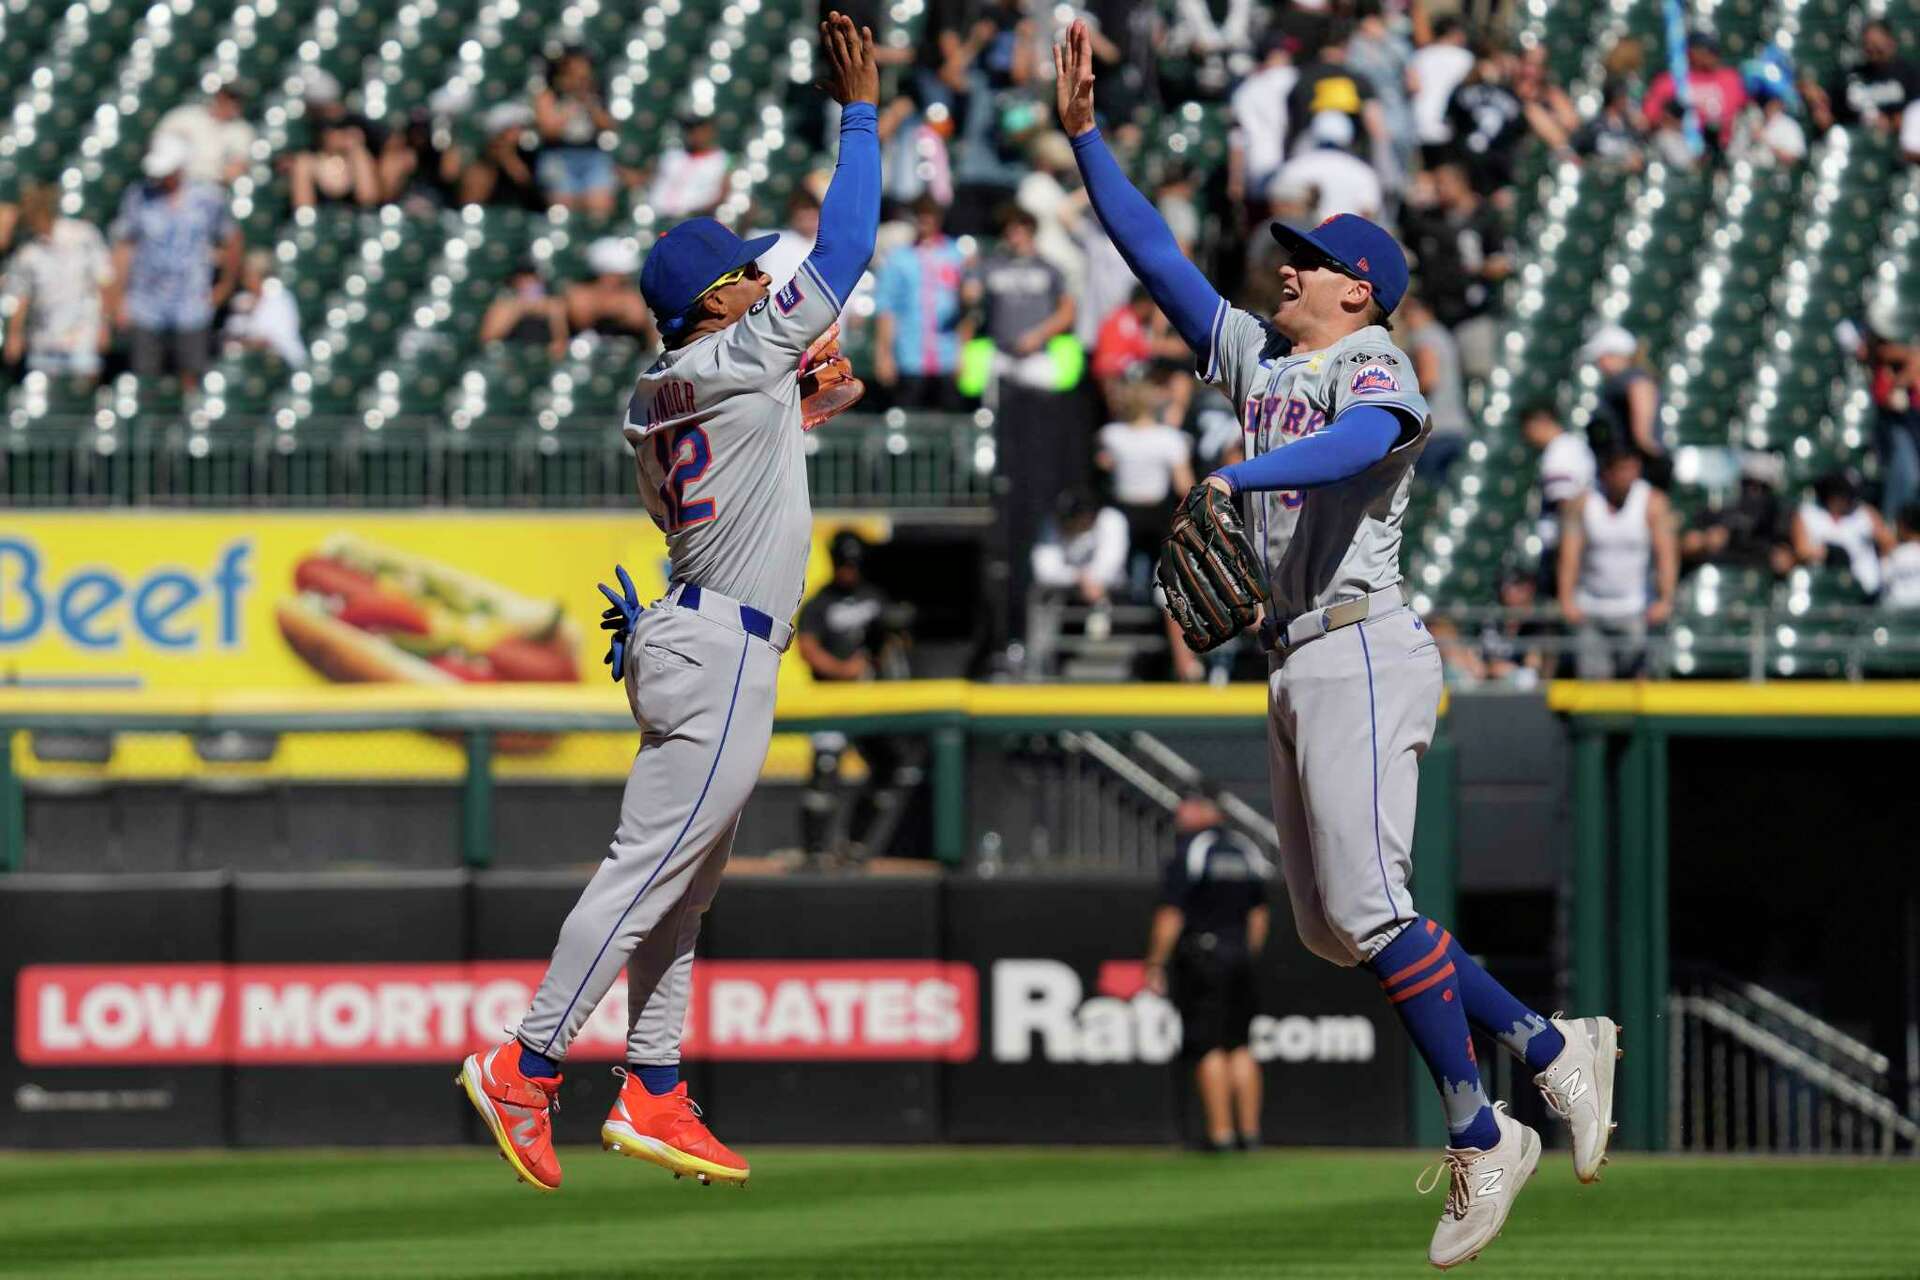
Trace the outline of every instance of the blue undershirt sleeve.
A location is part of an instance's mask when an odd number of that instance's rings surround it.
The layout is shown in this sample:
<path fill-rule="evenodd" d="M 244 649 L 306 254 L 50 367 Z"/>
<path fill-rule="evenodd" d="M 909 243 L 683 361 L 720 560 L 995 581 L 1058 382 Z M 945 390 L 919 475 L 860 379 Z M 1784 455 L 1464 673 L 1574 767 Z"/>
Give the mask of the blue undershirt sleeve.
<path fill-rule="evenodd" d="M 1226 304 L 1195 266 L 1185 258 L 1171 232 L 1150 201 L 1130 183 L 1095 128 L 1072 139 L 1072 144 L 1093 210 L 1114 245 L 1182 337 L 1203 361 L 1209 356 L 1210 337 L 1216 314 Z"/>
<path fill-rule="evenodd" d="M 843 307 L 872 258 L 880 210 L 881 159 L 877 131 L 877 109 L 872 103 L 854 102 L 843 107 L 840 128 L 840 149 L 834 174 L 822 201 L 816 242 L 808 260 Z"/>
<path fill-rule="evenodd" d="M 1404 429 L 1403 419 L 1387 407 L 1368 405 L 1348 409 L 1320 431 L 1262 455 L 1222 469 L 1215 473 L 1227 481 L 1234 493 L 1315 488 L 1350 478 L 1380 461 L 1395 447 Z"/>

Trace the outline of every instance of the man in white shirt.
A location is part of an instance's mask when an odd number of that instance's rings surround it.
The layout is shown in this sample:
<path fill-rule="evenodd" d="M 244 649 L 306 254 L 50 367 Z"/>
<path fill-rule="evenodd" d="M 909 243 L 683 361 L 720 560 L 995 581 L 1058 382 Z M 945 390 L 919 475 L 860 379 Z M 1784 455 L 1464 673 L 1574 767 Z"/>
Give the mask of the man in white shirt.
<path fill-rule="evenodd" d="M 186 171 L 189 180 L 227 185 L 247 171 L 257 133 L 243 117 L 245 92 L 235 81 L 221 84 L 205 102 L 182 104 L 163 115 L 155 127 L 155 136 L 174 134 L 188 145 Z"/>
<path fill-rule="evenodd" d="M 1293 63 L 1291 40 L 1277 32 L 1269 34 L 1261 67 L 1246 79 L 1234 92 L 1230 104 L 1235 127 L 1233 142 L 1240 184 L 1247 196 L 1259 201 L 1286 159 L 1286 140 L 1288 136 L 1288 100 L 1300 76 Z"/>
<path fill-rule="evenodd" d="M 1454 91 L 1466 78 L 1475 62 L 1464 27 L 1456 16 L 1436 19 L 1434 41 L 1414 51 L 1408 66 L 1409 89 L 1412 93 L 1412 114 L 1422 148 L 1440 148 L 1451 142 L 1452 130 L 1446 120 L 1446 107 Z"/>
<path fill-rule="evenodd" d="M 716 145 L 714 121 L 708 116 L 691 116 L 682 121 L 682 146 L 668 148 L 659 158 L 646 200 L 658 219 L 676 221 L 693 216 L 711 214 L 727 196 L 730 159 L 727 152 Z"/>
<path fill-rule="evenodd" d="M 1272 185 L 1281 192 L 1310 186 L 1316 193 L 1314 220 L 1316 224 L 1341 214 L 1354 214 L 1374 221 L 1383 217 L 1384 189 L 1373 167 L 1347 150 L 1355 138 L 1352 117 L 1337 111 L 1323 111 L 1314 116 L 1307 135 L 1311 148 L 1285 161 Z"/>
<path fill-rule="evenodd" d="M 1523 411 L 1521 424 L 1524 441 L 1540 454 L 1537 483 L 1539 494 L 1538 531 L 1542 546 L 1541 561 L 1544 593 L 1551 595 L 1555 586 L 1550 579 L 1557 568 L 1556 551 L 1559 543 L 1562 507 L 1570 500 L 1591 490 L 1596 482 L 1596 458 L 1584 437 L 1566 431 L 1552 408 L 1542 402 Z"/>
<path fill-rule="evenodd" d="M 29 370 L 91 382 L 100 374 L 106 298 L 115 281 L 107 246 L 99 231 L 90 222 L 58 216 L 56 189 L 43 184 L 26 187 L 20 202 L 21 242 L 0 280 L 0 296 L 14 301 L 14 309 L 6 321 L 5 360 L 9 365 L 24 362 Z"/>
<path fill-rule="evenodd" d="M 1076 591 L 1084 604 L 1100 604 L 1124 583 L 1129 538 L 1126 519 L 1118 510 L 1101 506 L 1085 491 L 1070 491 L 1061 498 L 1058 517 L 1031 551 L 1034 581 L 1040 588 Z"/>

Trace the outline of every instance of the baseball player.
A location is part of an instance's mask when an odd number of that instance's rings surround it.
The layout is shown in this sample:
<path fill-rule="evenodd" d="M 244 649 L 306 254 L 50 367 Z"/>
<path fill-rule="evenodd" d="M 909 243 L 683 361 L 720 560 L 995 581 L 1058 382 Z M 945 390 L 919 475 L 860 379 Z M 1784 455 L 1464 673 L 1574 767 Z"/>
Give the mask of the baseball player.
<path fill-rule="evenodd" d="M 813 534 L 802 447 L 800 362 L 830 328 L 872 254 L 879 213 L 878 87 L 873 35 L 836 12 L 821 26 L 832 96 L 843 105 L 839 156 L 813 251 L 790 282 L 774 294 L 755 261 L 777 237 L 743 241 L 711 218 L 682 222 L 657 241 L 643 268 L 640 287 L 660 327 L 666 351 L 636 382 L 623 425 L 648 513 L 666 535 L 672 565 L 667 595 L 642 610 L 623 568 L 606 617 L 614 678 L 622 680 L 642 736 L 609 853 L 563 925 L 549 967 L 513 1039 L 464 1061 L 460 1081 L 518 1176 L 541 1190 L 554 1191 L 562 1181 L 549 1119 L 567 1048 L 625 965 L 631 1025 L 624 1085 L 602 1129 L 603 1146 L 703 1181 L 746 1182 L 750 1167 L 710 1132 L 677 1073 L 696 938 L 726 862 L 739 815 L 761 770 L 772 731 L 777 666 L 790 640 Z"/>
<path fill-rule="evenodd" d="M 1269 321 L 1227 305 L 1183 256 L 1150 202 L 1131 187 L 1095 128 L 1092 54 L 1086 28 L 1077 21 L 1055 53 L 1058 108 L 1094 208 L 1108 234 L 1194 352 L 1203 378 L 1223 390 L 1239 412 L 1247 459 L 1212 474 L 1186 498 L 1160 565 L 1170 612 L 1201 645 L 1221 643 L 1257 614 L 1216 607 L 1234 602 L 1231 561 L 1243 558 L 1265 587 L 1261 637 L 1270 654 L 1270 768 L 1284 874 L 1298 933 L 1309 950 L 1338 965 L 1366 967 L 1377 977 L 1442 1092 L 1451 1138 L 1441 1164 L 1449 1191 L 1428 1255 L 1442 1269 L 1473 1258 L 1494 1238 L 1540 1157 L 1540 1137 L 1487 1100 L 1471 1045 L 1470 1025 L 1480 1027 L 1526 1061 L 1550 1106 L 1570 1122 L 1576 1176 L 1597 1178 L 1610 1134 L 1617 1028 L 1608 1018 L 1548 1019 L 1526 1008 L 1486 973 L 1440 924 L 1417 915 L 1408 890 L 1419 762 L 1433 735 L 1443 678 L 1436 644 L 1404 598 L 1398 561 L 1412 468 L 1431 427 L 1409 357 L 1394 345 L 1386 326 L 1409 281 L 1404 255 L 1390 233 L 1355 215 L 1335 216 L 1306 234 L 1275 224 L 1285 254 L 1279 306 Z M 1212 531 L 1192 541 L 1205 553 L 1195 558 L 1181 551 L 1181 522 Z"/>

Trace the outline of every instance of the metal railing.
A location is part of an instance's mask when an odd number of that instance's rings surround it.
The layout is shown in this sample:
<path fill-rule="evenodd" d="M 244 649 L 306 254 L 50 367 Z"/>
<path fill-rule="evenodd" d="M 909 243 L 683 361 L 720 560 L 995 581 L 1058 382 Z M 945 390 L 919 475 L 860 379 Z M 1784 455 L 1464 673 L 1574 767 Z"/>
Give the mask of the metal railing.
<path fill-rule="evenodd" d="M 1029 740 L 1022 755 L 1020 782 L 1030 793 L 1023 849 L 1011 848 L 1005 837 L 996 835 L 981 852 L 982 872 L 1073 870 L 1157 874 L 1176 844 L 1174 813 L 1185 793 L 1207 785 L 1199 769 L 1154 735 L 1138 730 L 1120 733 L 1065 729 Z M 1278 835 L 1272 822 L 1238 797 L 1226 792 L 1217 796 L 1229 826 L 1248 837 L 1269 858 L 1278 854 Z"/>
<path fill-rule="evenodd" d="M 356 416 L 311 416 L 289 430 L 264 422 L 210 421 L 190 412 L 95 418 L 79 412 L 49 414 L 0 426 L 0 504 L 38 508 L 143 506 L 192 508 L 627 507 L 635 505 L 633 461 L 610 410 L 605 429 L 551 428 L 527 419 L 483 419 L 458 427 L 438 418 L 396 417 L 374 423 Z M 968 415 L 849 414 L 806 435 L 805 450 L 812 501 L 819 508 L 979 512 L 991 503 L 996 460 L 989 412 Z"/>
<path fill-rule="evenodd" d="M 1889 1096 L 1889 1058 L 1772 992 L 1752 984 L 1701 977 L 1669 996 L 1669 1149 L 1702 1152 L 1873 1153 L 1883 1155 L 1920 1148 L 1920 1124 Z"/>
<path fill-rule="evenodd" d="M 1810 678 L 1855 680 L 1920 677 L 1920 614 L 1894 611 L 1870 604 L 1803 606 L 1736 606 L 1708 617 L 1679 610 L 1668 624 L 1648 628 L 1643 640 L 1604 632 L 1585 638 L 1566 626 L 1557 608 L 1445 605 L 1427 612 L 1448 660 L 1450 684 L 1523 683 L 1574 673 L 1577 656 L 1586 645 L 1606 652 L 1617 675 L 1757 681 Z M 1486 635 L 1498 634 L 1497 646 L 1520 658 L 1538 654 L 1546 666 L 1543 674 L 1515 679 L 1476 672 L 1476 660 L 1488 651 Z"/>

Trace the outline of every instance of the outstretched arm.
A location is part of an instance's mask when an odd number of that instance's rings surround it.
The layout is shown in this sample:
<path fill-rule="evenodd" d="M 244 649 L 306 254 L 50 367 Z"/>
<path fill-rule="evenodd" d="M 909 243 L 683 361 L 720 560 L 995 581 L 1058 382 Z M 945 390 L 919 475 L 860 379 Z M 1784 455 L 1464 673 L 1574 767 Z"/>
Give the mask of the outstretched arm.
<path fill-rule="evenodd" d="M 1393 411 L 1378 405 L 1365 405 L 1346 410 L 1321 430 L 1259 456 L 1221 469 L 1208 479 L 1231 493 L 1308 489 L 1339 482 L 1366 470 L 1385 457 L 1396 445 L 1405 431 L 1405 421 Z"/>
<path fill-rule="evenodd" d="M 1208 359 L 1215 319 L 1226 303 L 1179 249 L 1172 234 L 1151 203 L 1128 181 L 1094 125 L 1093 90 L 1094 75 L 1091 39 L 1084 21 L 1075 21 L 1064 43 L 1054 47 L 1057 105 L 1062 126 L 1068 132 L 1095 214 L 1136 277 L 1143 283 L 1191 349 L 1204 360 Z"/>
<path fill-rule="evenodd" d="M 838 163 L 822 204 L 816 241 L 808 260 L 842 306 L 853 291 L 872 256 L 879 217 L 881 165 L 877 125 L 878 76 L 873 35 L 869 29 L 856 30 L 851 20 L 835 11 L 822 26 L 822 42 L 830 67 L 829 92 L 843 105 Z"/>

